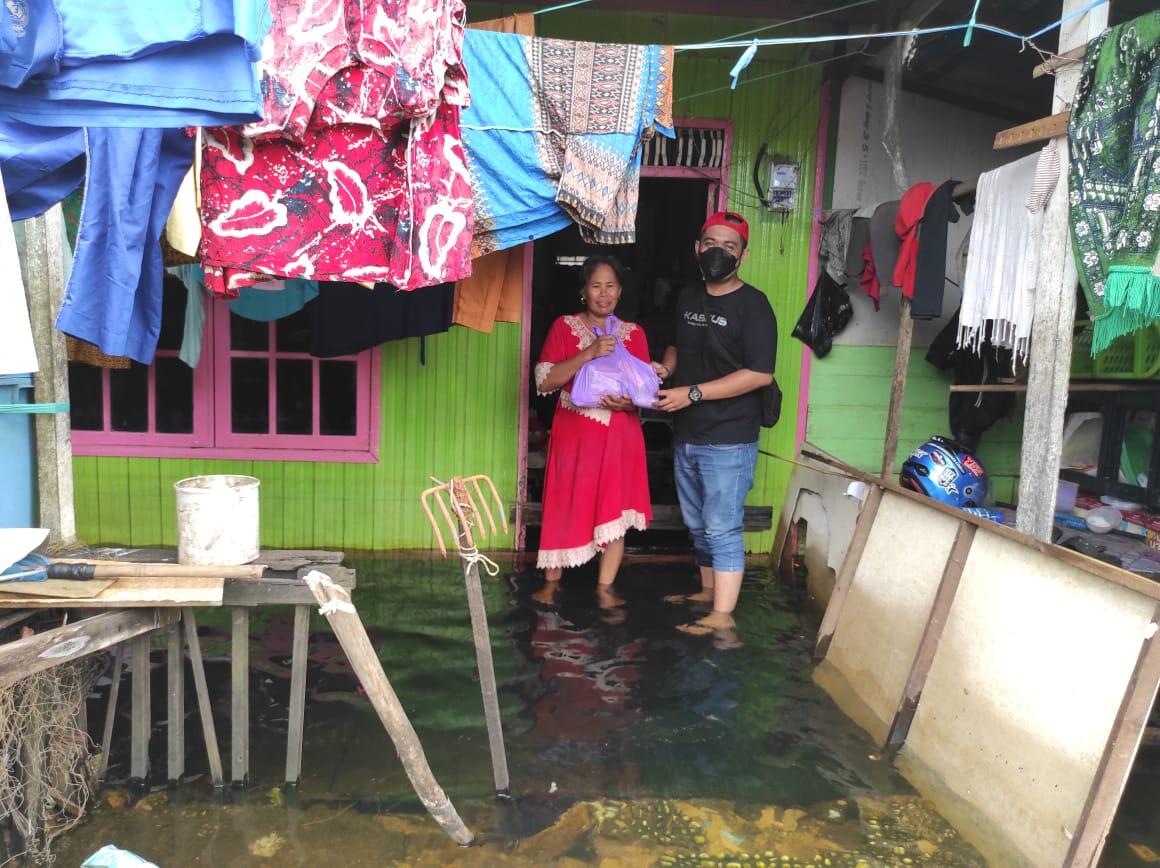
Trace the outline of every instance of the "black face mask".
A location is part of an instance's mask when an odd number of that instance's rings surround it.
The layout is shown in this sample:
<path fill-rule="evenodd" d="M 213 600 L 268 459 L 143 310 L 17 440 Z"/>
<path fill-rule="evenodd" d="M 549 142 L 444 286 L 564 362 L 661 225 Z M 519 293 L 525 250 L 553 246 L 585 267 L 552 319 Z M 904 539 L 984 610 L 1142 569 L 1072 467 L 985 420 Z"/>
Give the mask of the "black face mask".
<path fill-rule="evenodd" d="M 721 282 L 736 271 L 739 264 L 737 258 L 722 247 L 714 247 L 701 253 L 698 258 L 698 263 L 701 271 L 706 280 L 710 282 Z"/>

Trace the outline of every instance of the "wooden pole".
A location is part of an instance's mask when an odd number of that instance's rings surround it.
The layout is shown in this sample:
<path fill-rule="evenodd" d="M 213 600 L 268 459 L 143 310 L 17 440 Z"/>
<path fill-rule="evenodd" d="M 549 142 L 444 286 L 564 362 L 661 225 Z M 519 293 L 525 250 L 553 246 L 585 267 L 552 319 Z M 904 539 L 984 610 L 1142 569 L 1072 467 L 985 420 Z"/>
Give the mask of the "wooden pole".
<path fill-rule="evenodd" d="M 34 379 L 35 387 L 34 396 L 37 403 L 67 405 L 69 400 L 68 367 L 64 336 L 55 329 L 55 318 L 64 294 L 64 259 L 66 248 L 63 219 L 60 205 L 55 205 L 45 215 L 26 221 L 25 254 L 22 261 L 31 324 L 40 370 Z M 41 525 L 50 530 L 50 543 L 75 544 L 76 532 L 73 493 L 72 458 L 70 418 L 67 412 L 35 415 L 38 494 Z"/>
<path fill-rule="evenodd" d="M 212 710 L 198 633 L 194 608 L 183 608 L 182 614 L 190 660 L 198 700 L 199 710 L 207 753 L 207 761 L 212 782 L 215 787 L 221 787 L 224 783 L 223 767 Z"/>
<path fill-rule="evenodd" d="M 464 574 L 485 715 L 488 732 L 496 794 L 505 797 L 510 796 L 510 779 L 502 727 L 502 718 L 499 702 L 485 605 L 481 585 L 478 562 L 472 555 L 477 551 L 470 526 L 464 519 L 462 505 L 470 502 L 461 479 L 455 479 L 453 495 L 461 506 L 461 510 L 457 510 L 460 554 L 464 559 Z"/>
<path fill-rule="evenodd" d="M 309 633 L 310 607 L 305 605 L 295 606 L 292 646 L 291 676 L 285 782 L 289 784 L 296 784 L 300 778 L 302 762 L 306 684 Z"/>
<path fill-rule="evenodd" d="M 474 838 L 432 773 L 417 735 L 383 670 L 381 662 L 351 601 L 349 593 L 320 572 L 312 571 L 303 578 L 313 593 L 374 708 L 392 740 L 412 786 L 427 810 L 451 838 L 461 845 L 468 845 Z"/>
<path fill-rule="evenodd" d="M 130 777 L 140 782 L 147 782 L 149 774 L 149 742 L 151 731 L 151 684 L 150 659 L 151 633 L 135 637 L 132 641 L 132 708 L 131 731 L 131 764 Z"/>
<path fill-rule="evenodd" d="M 1051 539 L 1069 384 L 1076 301 L 1077 276 L 1069 229 L 1068 146 L 1066 134 L 1057 140 L 1062 171 L 1045 211 L 1036 287 L 1027 395 L 1024 419 L 1017 518 L 1017 529 L 1044 542 Z M 1062 25 L 1059 52 L 1063 54 L 1087 43 L 1108 25 L 1108 4 L 1103 4 Z M 1073 100 L 1082 67 L 1075 64 L 1058 69 L 1055 81 L 1054 108 L 1061 109 Z M 1085 0 L 1064 0 L 1062 10 L 1064 17 L 1086 6 Z"/>
<path fill-rule="evenodd" d="M 231 704 L 231 754 L 232 780 L 235 785 L 243 785 L 248 777 L 249 767 L 249 655 L 250 625 L 248 608 L 238 606 L 231 610 L 232 633 L 231 678 L 232 695 Z"/>
<path fill-rule="evenodd" d="M 116 712 L 123 672 L 125 653 L 125 644 L 119 644 L 116 648 L 111 684 L 102 738 L 102 752 L 97 777 L 102 783 L 106 777 L 110 755 Z"/>
<path fill-rule="evenodd" d="M 182 625 L 176 622 L 169 630 L 167 638 L 167 685 L 168 691 L 167 714 L 168 780 L 171 785 L 179 784 L 185 773 L 185 657 L 182 636 Z"/>

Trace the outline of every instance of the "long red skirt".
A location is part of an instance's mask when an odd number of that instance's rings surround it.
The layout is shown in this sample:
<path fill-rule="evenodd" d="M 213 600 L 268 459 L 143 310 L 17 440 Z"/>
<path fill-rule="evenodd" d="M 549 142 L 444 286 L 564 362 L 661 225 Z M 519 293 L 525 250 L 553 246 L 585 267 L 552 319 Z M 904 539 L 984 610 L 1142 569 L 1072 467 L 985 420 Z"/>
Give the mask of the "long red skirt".
<path fill-rule="evenodd" d="M 645 530 L 652 516 L 649 494 L 644 439 L 636 410 L 611 412 L 610 424 L 606 425 L 560 403 L 554 416 L 547 456 L 541 537 L 537 565 L 541 569 L 575 567 L 589 561 L 606 545 L 626 535 L 628 529 Z"/>

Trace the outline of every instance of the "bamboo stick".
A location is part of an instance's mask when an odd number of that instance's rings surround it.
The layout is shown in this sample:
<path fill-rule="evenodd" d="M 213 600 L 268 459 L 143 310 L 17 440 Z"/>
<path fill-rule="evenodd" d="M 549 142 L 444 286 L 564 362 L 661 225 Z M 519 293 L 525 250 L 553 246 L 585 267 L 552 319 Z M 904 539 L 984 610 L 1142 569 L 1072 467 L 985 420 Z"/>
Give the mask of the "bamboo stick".
<path fill-rule="evenodd" d="M 393 743 L 411 783 L 426 809 L 452 839 L 461 845 L 468 845 L 474 838 L 432 773 L 417 735 L 392 687 L 347 591 L 336 584 L 319 571 L 311 571 L 304 578 L 321 607 L 320 613 L 326 618 Z"/>

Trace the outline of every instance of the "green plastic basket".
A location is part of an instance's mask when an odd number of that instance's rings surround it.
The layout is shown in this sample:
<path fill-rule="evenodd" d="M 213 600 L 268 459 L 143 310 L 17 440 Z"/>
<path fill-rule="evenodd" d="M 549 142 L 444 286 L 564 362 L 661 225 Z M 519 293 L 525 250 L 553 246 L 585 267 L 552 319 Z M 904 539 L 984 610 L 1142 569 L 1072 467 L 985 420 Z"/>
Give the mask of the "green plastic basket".
<path fill-rule="evenodd" d="M 1155 323 L 1130 335 L 1118 338 L 1106 349 L 1093 358 L 1091 354 L 1092 338 L 1092 325 L 1090 321 L 1077 321 L 1078 331 L 1073 339 L 1071 373 L 1072 379 L 1152 379 L 1160 375 L 1160 324 Z"/>

